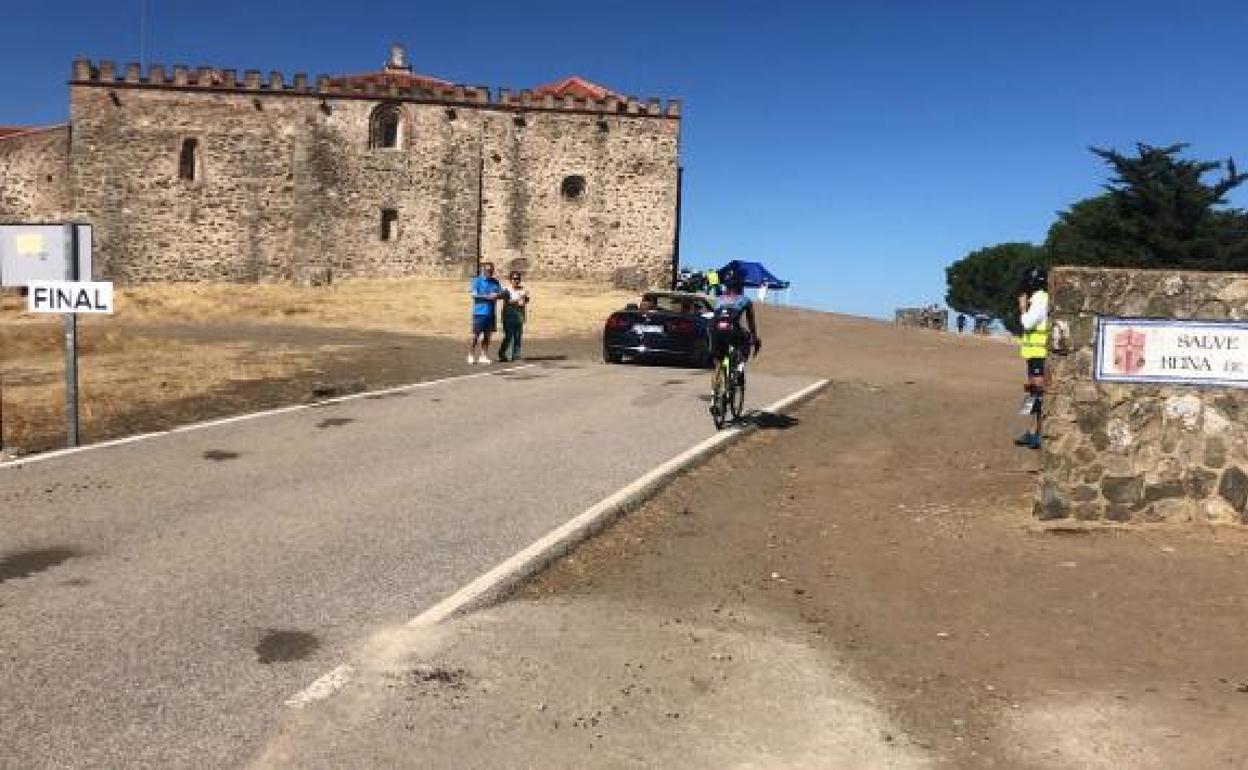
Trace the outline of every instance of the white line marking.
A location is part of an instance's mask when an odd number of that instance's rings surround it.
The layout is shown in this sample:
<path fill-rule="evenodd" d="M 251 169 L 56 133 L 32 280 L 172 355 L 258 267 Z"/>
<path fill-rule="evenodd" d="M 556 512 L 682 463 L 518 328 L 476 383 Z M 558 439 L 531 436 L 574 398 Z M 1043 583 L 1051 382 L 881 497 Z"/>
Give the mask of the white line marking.
<path fill-rule="evenodd" d="M 436 625 L 455 615 L 490 604 L 591 536 L 616 517 L 652 495 L 685 469 L 755 429 L 756 425 L 747 423 L 721 431 L 663 463 L 571 519 L 408 622 L 409 627 Z M 760 411 L 778 413 L 818 392 L 829 384 L 826 378 L 777 401 Z"/>
<path fill-rule="evenodd" d="M 315 403 L 299 404 L 178 426 L 165 430 L 146 433 L 86 445 L 47 452 L 0 463 L 0 469 L 13 468 L 93 450 L 114 447 L 160 437 L 304 410 L 323 407 L 327 405 L 380 396 L 440 385 L 446 383 L 498 375 L 534 367 L 538 364 L 524 364 L 518 366 L 409 384 L 378 390 L 368 391 L 315 401 Z"/>
<path fill-rule="evenodd" d="M 757 425 L 747 424 L 721 431 L 658 466 L 616 492 L 592 506 L 409 621 L 407 627 L 422 627 L 435 625 L 463 612 L 487 606 L 511 592 L 517 586 L 594 534 L 620 515 L 646 500 L 677 475 L 720 448 L 757 429 Z M 338 667 L 286 701 L 287 706 L 300 707 L 312 701 L 327 698 L 339 690 L 346 682 L 330 688 L 324 683 L 345 668 L 349 669 L 346 665 Z M 823 379 L 775 402 L 761 411 L 771 413 L 780 413 L 816 394 L 828 385 L 829 380 Z"/>
<path fill-rule="evenodd" d="M 284 705 L 294 708 L 301 708 L 309 703 L 328 698 L 343 688 L 350 682 L 354 670 L 349 664 L 343 664 L 319 678 L 309 686 L 299 693 L 286 700 Z"/>

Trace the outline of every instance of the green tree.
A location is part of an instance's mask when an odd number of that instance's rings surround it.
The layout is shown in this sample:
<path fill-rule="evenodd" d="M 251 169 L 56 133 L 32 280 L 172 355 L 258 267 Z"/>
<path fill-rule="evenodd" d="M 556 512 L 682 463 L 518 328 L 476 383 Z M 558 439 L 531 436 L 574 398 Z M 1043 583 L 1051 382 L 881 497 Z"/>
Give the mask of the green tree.
<path fill-rule="evenodd" d="M 949 266 L 946 270 L 947 287 L 946 302 L 953 310 L 971 315 L 984 314 L 1001 321 L 1013 334 L 1020 331 L 1017 295 L 1020 278 L 1024 268 L 1033 265 L 1048 266 L 1050 257 L 1044 248 L 1025 242 L 1000 243 L 974 251 Z"/>
<path fill-rule="evenodd" d="M 1045 245 L 1053 264 L 1119 266 L 1138 266 L 1142 258 L 1133 246 L 1127 246 L 1129 238 L 1114 201 L 1108 193 L 1079 201 L 1060 214 L 1047 233 Z"/>
<path fill-rule="evenodd" d="M 1227 193 L 1248 179 L 1248 174 L 1239 173 L 1232 158 L 1224 162 L 1191 160 L 1178 157 L 1189 145 L 1181 144 L 1158 147 L 1139 143 L 1134 156 L 1095 147 L 1089 149 L 1105 161 L 1114 174 L 1103 195 L 1080 201 L 1061 213 L 1047 235 L 1046 245 L 1055 263 L 1146 268 L 1172 268 L 1214 270 L 1248 270 L 1248 214 L 1240 210 L 1224 208 Z M 1207 184 L 1203 178 L 1216 171 L 1224 171 L 1222 177 Z"/>

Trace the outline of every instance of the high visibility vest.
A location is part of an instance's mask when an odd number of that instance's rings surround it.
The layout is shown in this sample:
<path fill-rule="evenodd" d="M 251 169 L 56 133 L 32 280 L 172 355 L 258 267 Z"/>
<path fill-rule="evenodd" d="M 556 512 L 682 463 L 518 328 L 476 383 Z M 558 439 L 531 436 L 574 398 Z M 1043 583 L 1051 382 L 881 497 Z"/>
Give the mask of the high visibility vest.
<path fill-rule="evenodd" d="M 1043 358 L 1047 357 L 1048 334 L 1049 325 L 1047 316 L 1033 330 L 1024 329 L 1020 338 L 1020 355 L 1026 359 Z M 1048 293 L 1042 290 L 1032 295 L 1033 300 L 1042 295 L 1047 303 Z"/>
<path fill-rule="evenodd" d="M 708 285 L 713 287 L 719 284 L 719 278 L 717 270 L 708 270 L 706 273 L 706 280 Z"/>

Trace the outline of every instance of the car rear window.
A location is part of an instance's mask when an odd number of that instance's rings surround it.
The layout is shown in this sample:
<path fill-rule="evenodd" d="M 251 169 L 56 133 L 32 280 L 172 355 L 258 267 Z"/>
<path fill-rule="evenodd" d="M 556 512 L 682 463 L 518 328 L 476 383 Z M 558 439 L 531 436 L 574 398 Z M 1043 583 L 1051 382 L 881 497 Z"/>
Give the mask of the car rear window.
<path fill-rule="evenodd" d="M 680 297 L 668 295 L 656 295 L 648 294 L 643 296 L 643 303 L 658 310 L 680 313 L 690 313 L 701 312 L 705 310 L 704 302 L 695 298 Z"/>

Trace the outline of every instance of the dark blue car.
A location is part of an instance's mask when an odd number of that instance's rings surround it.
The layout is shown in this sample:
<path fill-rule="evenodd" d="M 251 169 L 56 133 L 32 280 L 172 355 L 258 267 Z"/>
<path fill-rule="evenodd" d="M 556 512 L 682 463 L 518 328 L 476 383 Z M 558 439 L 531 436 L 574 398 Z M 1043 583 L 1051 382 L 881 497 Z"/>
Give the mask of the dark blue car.
<path fill-rule="evenodd" d="M 603 359 L 611 364 L 626 360 L 668 362 L 709 368 L 711 361 L 707 326 L 713 306 L 705 295 L 691 293 L 655 291 L 643 294 L 639 303 L 631 303 L 621 310 L 613 313 L 606 321 L 603 338 Z"/>

